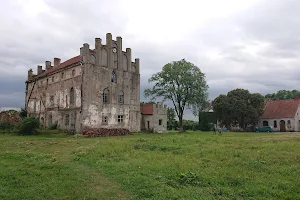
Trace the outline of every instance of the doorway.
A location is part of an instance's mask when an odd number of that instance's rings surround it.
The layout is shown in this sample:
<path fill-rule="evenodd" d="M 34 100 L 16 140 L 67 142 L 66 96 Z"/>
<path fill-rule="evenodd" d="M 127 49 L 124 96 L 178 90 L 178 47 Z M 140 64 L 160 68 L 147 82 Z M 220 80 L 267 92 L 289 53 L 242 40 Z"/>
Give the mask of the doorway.
<path fill-rule="evenodd" d="M 280 123 L 280 132 L 286 132 L 286 125 L 284 120 L 281 120 Z"/>
<path fill-rule="evenodd" d="M 150 130 L 150 123 L 151 122 L 147 121 L 147 130 Z"/>

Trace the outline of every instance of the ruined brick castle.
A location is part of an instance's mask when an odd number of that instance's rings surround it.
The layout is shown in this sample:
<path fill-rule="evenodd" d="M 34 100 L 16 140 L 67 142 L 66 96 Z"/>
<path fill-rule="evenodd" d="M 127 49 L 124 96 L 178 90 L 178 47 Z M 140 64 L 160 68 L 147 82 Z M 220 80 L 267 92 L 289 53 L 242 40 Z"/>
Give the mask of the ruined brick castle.
<path fill-rule="evenodd" d="M 40 119 L 41 124 L 46 128 L 56 123 L 59 129 L 80 132 L 85 129 L 94 128 L 124 128 L 134 132 L 139 132 L 145 130 L 156 132 L 166 132 L 167 122 L 167 109 L 165 105 L 160 104 L 140 104 L 140 60 L 136 59 L 132 62 L 131 48 L 126 48 L 126 52 L 122 51 L 122 38 L 117 36 L 116 41 L 112 39 L 112 34 L 106 33 L 106 44 L 102 44 L 101 38 L 95 38 L 95 49 L 90 49 L 89 44 L 85 43 L 80 49 L 80 55 L 74 57 L 62 63 L 59 58 L 54 58 L 54 63 L 52 67 L 50 60 L 45 62 L 45 69 L 41 66 L 37 66 L 37 74 L 33 74 L 32 70 L 28 70 L 28 79 L 26 82 L 26 93 L 25 106 L 29 116 L 35 116 Z"/>

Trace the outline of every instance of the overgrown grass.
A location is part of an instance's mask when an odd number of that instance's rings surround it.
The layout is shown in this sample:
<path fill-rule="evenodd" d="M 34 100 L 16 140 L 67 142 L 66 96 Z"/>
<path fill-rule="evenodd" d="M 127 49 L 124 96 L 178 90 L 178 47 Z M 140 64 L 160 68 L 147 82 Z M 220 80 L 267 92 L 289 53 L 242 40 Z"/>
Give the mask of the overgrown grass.
<path fill-rule="evenodd" d="M 22 136 L 0 135 L 0 199 L 300 199 L 300 133 L 226 133 L 222 136 L 215 136 L 211 133 L 195 132 L 160 134 L 136 134 L 131 136 L 96 138 L 87 138 L 67 136 L 57 131 L 49 131 L 45 133 L 33 136 Z"/>

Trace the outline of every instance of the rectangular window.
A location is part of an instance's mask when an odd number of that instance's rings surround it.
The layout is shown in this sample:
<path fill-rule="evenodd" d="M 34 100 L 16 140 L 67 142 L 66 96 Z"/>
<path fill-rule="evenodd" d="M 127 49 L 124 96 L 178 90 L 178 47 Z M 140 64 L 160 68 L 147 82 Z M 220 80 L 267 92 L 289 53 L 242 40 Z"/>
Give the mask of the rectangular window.
<path fill-rule="evenodd" d="M 66 114 L 65 117 L 65 126 L 69 126 L 69 114 Z"/>
<path fill-rule="evenodd" d="M 162 119 L 159 119 L 159 125 L 162 125 Z"/>
<path fill-rule="evenodd" d="M 54 105 L 54 96 L 50 96 L 50 106 L 53 107 Z"/>
<path fill-rule="evenodd" d="M 108 88 L 105 88 L 103 91 L 103 103 L 105 104 L 109 102 L 109 92 Z"/>
<path fill-rule="evenodd" d="M 118 115 L 118 123 L 123 123 L 123 115 Z"/>
<path fill-rule="evenodd" d="M 108 121 L 107 116 L 102 116 L 102 124 L 107 124 Z"/>

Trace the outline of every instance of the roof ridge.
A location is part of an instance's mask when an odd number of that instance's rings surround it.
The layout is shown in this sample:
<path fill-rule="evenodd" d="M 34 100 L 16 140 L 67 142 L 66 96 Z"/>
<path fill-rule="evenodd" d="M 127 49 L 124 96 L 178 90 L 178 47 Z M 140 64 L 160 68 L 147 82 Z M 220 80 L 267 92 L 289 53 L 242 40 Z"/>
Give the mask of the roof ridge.
<path fill-rule="evenodd" d="M 81 55 L 76 55 L 78 56 L 75 56 L 61 63 L 57 67 L 53 67 L 53 66 L 49 69 L 45 71 L 40 74 L 37 75 L 33 78 L 39 78 L 46 75 L 56 71 L 60 69 L 64 68 L 77 62 L 82 61 L 82 59 L 83 59 Z"/>

